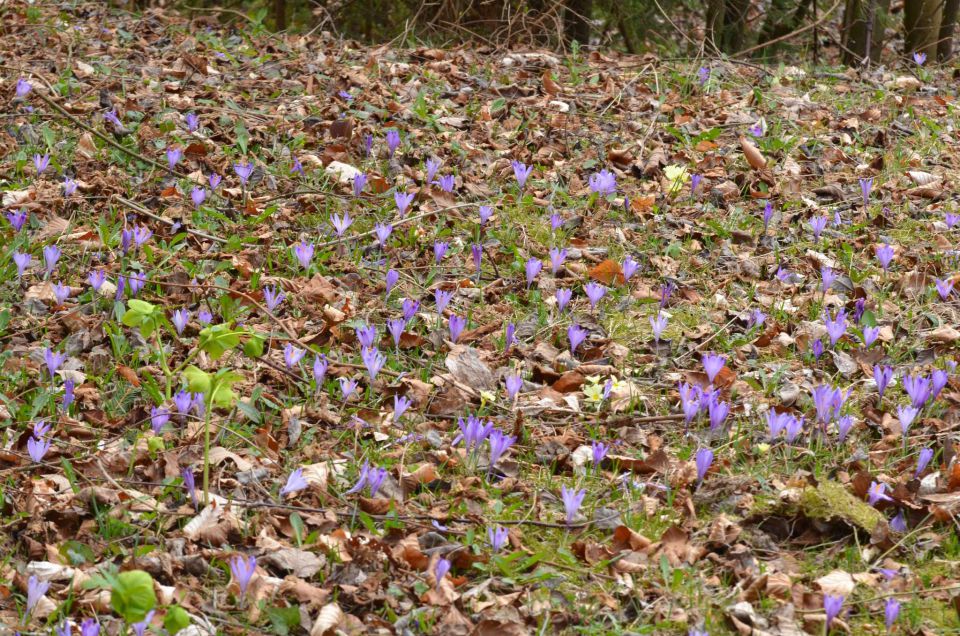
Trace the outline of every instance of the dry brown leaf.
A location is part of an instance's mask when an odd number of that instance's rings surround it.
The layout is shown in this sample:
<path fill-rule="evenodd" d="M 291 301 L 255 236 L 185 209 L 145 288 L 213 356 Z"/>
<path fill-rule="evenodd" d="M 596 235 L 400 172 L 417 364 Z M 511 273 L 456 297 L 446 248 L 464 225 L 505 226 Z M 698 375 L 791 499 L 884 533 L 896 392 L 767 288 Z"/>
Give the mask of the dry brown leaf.
<path fill-rule="evenodd" d="M 344 613 L 338 604 L 335 602 L 326 605 L 321 609 L 310 631 L 310 636 L 326 636 L 333 633 L 344 619 Z"/>
<path fill-rule="evenodd" d="M 611 285 L 615 282 L 621 285 L 624 281 L 624 275 L 620 264 L 610 259 L 607 259 L 598 264 L 589 271 L 590 278 L 606 285 Z"/>
<path fill-rule="evenodd" d="M 766 160 L 758 148 L 749 140 L 742 135 L 739 140 L 741 147 L 749 165 L 756 170 L 761 170 L 765 168 L 767 164 Z"/>

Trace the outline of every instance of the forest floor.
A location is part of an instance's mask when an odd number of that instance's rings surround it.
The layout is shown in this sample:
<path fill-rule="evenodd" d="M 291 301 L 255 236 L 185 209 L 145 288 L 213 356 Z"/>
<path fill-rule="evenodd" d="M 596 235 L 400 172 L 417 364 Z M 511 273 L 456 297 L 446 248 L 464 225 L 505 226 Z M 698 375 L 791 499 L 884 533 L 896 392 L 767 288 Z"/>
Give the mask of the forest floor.
<path fill-rule="evenodd" d="M 5 8 L 0 84 L 3 105 L 0 258 L 0 634 L 122 634 L 636 634 L 940 634 L 960 632 L 960 505 L 958 332 L 957 87 L 952 69 L 903 62 L 862 72 L 707 61 L 675 63 L 619 55 L 357 47 L 316 37 L 272 36 L 230 16 L 133 15 L 83 3 Z"/>

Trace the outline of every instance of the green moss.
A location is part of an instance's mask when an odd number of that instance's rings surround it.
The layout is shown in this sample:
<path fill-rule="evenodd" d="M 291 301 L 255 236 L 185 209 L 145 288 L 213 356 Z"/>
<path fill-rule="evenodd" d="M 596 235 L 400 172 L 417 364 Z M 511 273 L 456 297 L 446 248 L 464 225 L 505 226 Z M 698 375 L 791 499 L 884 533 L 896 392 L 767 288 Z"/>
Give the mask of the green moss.
<path fill-rule="evenodd" d="M 861 500 L 856 498 L 843 486 L 837 482 L 823 481 L 815 487 L 808 487 L 802 492 L 799 503 L 800 509 L 805 516 L 812 518 L 827 520 L 841 520 L 851 525 L 855 525 L 872 533 L 878 524 L 884 520 L 881 513 Z"/>

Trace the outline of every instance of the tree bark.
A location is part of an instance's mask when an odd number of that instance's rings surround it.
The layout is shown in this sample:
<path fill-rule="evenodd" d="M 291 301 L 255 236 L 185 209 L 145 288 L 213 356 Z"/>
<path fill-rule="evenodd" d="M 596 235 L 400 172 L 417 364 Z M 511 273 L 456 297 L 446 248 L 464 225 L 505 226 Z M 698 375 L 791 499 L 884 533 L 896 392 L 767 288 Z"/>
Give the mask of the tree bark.
<path fill-rule="evenodd" d="M 846 0 L 842 26 L 843 44 L 845 49 L 842 56 L 843 62 L 848 65 L 858 64 L 865 60 L 867 56 L 868 39 L 871 43 L 869 56 L 872 61 L 879 61 L 882 51 L 884 26 L 890 0 Z"/>
<path fill-rule="evenodd" d="M 592 11 L 593 0 L 567 0 L 564 18 L 564 26 L 565 36 L 568 43 L 576 41 L 583 45 L 588 45 L 590 38 L 590 19 Z"/>
<path fill-rule="evenodd" d="M 949 60 L 953 54 L 953 38 L 960 9 L 960 0 L 945 0 L 942 15 L 938 39 L 937 54 L 937 59 L 942 62 Z"/>
<path fill-rule="evenodd" d="M 933 60 L 937 54 L 937 42 L 939 38 L 943 0 L 905 0 L 904 5 L 905 51 L 908 54 L 916 52 L 921 52 L 927 55 L 928 59 Z"/>
<path fill-rule="evenodd" d="M 707 43 L 716 50 L 726 53 L 733 53 L 745 48 L 746 17 L 750 6 L 750 0 L 709 0 L 707 7 L 706 23 L 707 27 L 706 31 Z"/>
<path fill-rule="evenodd" d="M 281 31 L 285 30 L 287 26 L 286 5 L 286 0 L 273 0 L 273 13 L 275 28 L 277 31 Z"/>
<path fill-rule="evenodd" d="M 810 2 L 802 0 L 797 4 L 791 0 L 772 0 L 759 37 L 759 43 L 770 41 L 794 31 L 798 26 L 803 24 Z M 770 47 L 765 47 L 757 52 L 757 57 L 766 57 L 774 53 L 778 47 L 774 45 Z M 796 4 L 796 8 L 791 12 L 790 7 Z"/>

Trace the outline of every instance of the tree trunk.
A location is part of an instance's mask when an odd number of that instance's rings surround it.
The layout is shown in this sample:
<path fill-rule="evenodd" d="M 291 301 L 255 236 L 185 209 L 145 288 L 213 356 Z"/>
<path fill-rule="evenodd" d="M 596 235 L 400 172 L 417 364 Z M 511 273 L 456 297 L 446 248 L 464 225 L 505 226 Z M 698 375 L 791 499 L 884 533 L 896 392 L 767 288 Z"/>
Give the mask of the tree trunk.
<path fill-rule="evenodd" d="M 273 13 L 275 28 L 275 30 L 280 31 L 285 30 L 287 25 L 286 8 L 286 0 L 273 0 Z"/>
<path fill-rule="evenodd" d="M 918 52 L 925 53 L 930 60 L 936 59 L 937 51 L 937 42 L 939 38 L 941 18 L 941 12 L 943 0 L 905 0 L 904 5 L 905 50 L 907 54 Z"/>
<path fill-rule="evenodd" d="M 582 45 L 588 45 L 590 37 L 590 19 L 592 11 L 593 0 L 566 0 L 566 9 L 564 17 L 564 28 L 566 40 L 570 42 L 576 41 Z"/>
<path fill-rule="evenodd" d="M 709 0 L 707 7 L 706 24 L 706 36 L 708 45 L 718 51 L 726 53 L 734 53 L 746 47 L 745 36 L 747 14 L 750 6 L 750 0 Z"/>
<path fill-rule="evenodd" d="M 842 59 L 847 66 L 862 63 L 867 56 L 867 47 L 868 37 L 871 42 L 870 51 L 870 60 L 879 61 L 882 51 L 884 27 L 889 6 L 889 0 L 847 0 L 845 7 L 842 27 L 843 43 L 844 49 Z"/>
<path fill-rule="evenodd" d="M 807 10 L 811 3 L 803 0 L 797 4 L 792 0 L 772 0 L 758 40 L 759 43 L 767 42 L 790 33 L 803 24 Z M 778 47 L 776 44 L 769 47 L 765 47 L 757 52 L 757 57 L 767 57 L 775 53 Z M 791 12 L 790 7 L 796 4 L 796 8 Z"/>
<path fill-rule="evenodd" d="M 953 38 L 960 9 L 960 0 L 945 0 L 943 8 L 942 17 L 938 38 L 937 55 L 938 60 L 942 62 L 949 60 L 953 54 Z"/>

